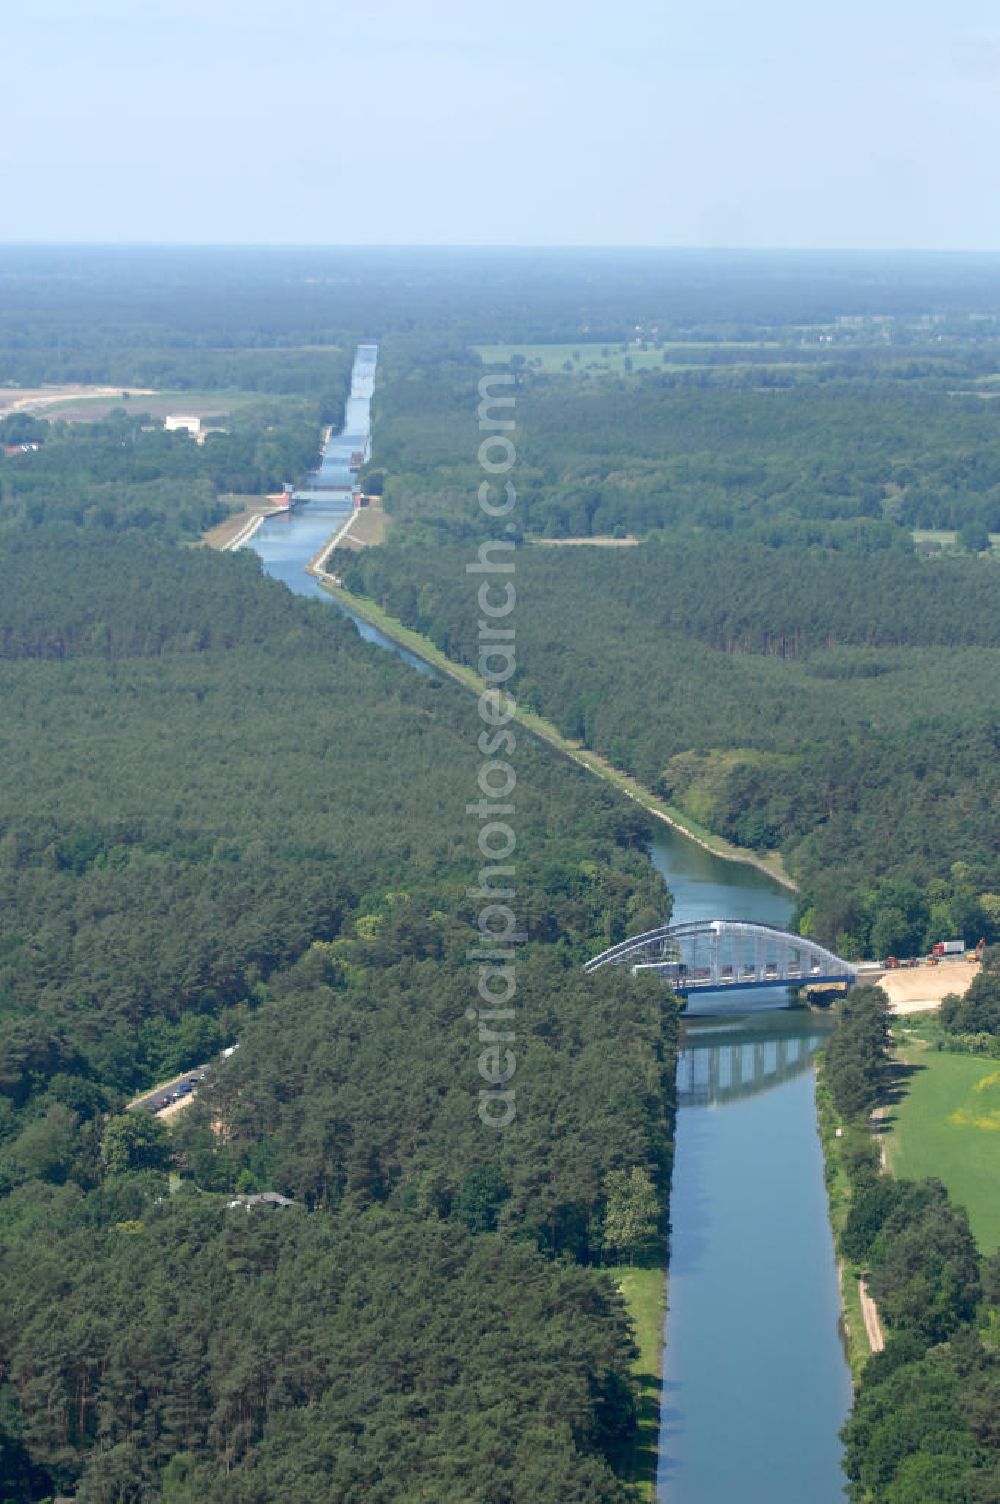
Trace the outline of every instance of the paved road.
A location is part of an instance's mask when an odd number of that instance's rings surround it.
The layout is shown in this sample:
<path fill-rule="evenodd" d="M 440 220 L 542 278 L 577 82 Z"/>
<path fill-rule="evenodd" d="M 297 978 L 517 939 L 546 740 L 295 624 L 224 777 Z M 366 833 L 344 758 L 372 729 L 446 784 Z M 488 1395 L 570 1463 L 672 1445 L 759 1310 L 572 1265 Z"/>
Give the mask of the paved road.
<path fill-rule="evenodd" d="M 208 1064 L 196 1066 L 169 1081 L 161 1083 L 151 1090 L 136 1098 L 127 1105 L 127 1111 L 146 1110 L 156 1114 L 171 1104 L 175 1092 L 180 1091 L 182 1098 L 191 1095 L 196 1088 L 189 1088 L 189 1084 L 208 1069 Z"/>

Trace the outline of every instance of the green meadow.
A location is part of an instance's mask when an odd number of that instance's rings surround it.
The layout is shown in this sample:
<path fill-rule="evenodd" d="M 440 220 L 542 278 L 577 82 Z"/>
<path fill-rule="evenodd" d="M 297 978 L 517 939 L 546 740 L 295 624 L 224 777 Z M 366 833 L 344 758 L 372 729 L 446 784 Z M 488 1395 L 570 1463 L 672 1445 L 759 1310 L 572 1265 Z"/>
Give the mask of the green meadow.
<path fill-rule="evenodd" d="M 937 1177 L 945 1184 L 953 1201 L 967 1210 L 974 1235 L 982 1251 L 988 1254 L 1000 1247 L 1000 1060 L 937 1051 L 918 1042 L 903 1047 L 902 1060 L 915 1068 L 906 1085 L 905 1094 L 893 1116 L 887 1142 L 889 1166 L 896 1175 L 908 1178 Z"/>

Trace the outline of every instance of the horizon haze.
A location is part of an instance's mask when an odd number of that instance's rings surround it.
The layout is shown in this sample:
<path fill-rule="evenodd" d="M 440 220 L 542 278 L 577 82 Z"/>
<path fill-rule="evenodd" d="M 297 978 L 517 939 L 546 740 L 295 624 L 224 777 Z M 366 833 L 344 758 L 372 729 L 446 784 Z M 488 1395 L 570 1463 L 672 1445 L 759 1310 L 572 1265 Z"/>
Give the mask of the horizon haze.
<path fill-rule="evenodd" d="M 1000 25 L 985 0 L 959 0 L 945 14 L 928 0 L 802 6 L 770 0 L 750 13 L 730 0 L 664 9 L 648 0 L 626 0 L 613 12 L 584 0 L 570 30 L 555 9 L 514 0 L 499 17 L 448 0 L 418 12 L 396 0 L 332 12 L 316 0 L 289 0 L 279 9 L 261 0 L 155 0 L 140 9 L 125 0 L 96 0 L 83 11 L 69 0 L 39 0 L 4 17 L 8 70 L 0 119 L 23 150 L 9 157 L 0 238 L 5 243 L 672 247 L 831 250 L 999 250 L 1000 220 L 991 143 L 1000 124 Z"/>

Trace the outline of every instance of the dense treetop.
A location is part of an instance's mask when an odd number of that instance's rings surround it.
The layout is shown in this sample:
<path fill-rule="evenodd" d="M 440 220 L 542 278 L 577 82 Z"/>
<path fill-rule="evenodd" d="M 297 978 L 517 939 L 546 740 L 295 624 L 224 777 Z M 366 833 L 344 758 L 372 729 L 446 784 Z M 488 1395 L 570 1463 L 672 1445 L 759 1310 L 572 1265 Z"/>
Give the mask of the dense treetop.
<path fill-rule="evenodd" d="M 372 481 L 396 521 L 391 547 L 347 562 L 350 579 L 462 661 L 475 661 L 477 616 L 464 565 L 478 539 L 476 386 L 486 369 L 516 377 L 521 537 L 638 533 L 649 541 L 624 551 L 519 550 L 516 694 L 705 823 L 752 847 L 781 847 L 803 888 L 799 924 L 851 954 L 913 951 L 944 935 L 1000 937 L 997 639 L 1000 573 L 991 559 L 915 557 L 913 528 L 959 529 L 955 551 L 983 552 L 1000 515 L 1000 411 L 989 398 L 1000 349 L 996 264 L 986 259 L 500 252 L 496 253 L 0 250 L 0 384 L 78 381 L 252 394 L 202 446 L 143 417 L 139 399 L 86 426 L 15 414 L 2 420 L 0 470 L 0 745 L 0 1159 L 0 1493 L 13 1500 L 269 1502 L 272 1498 L 624 1502 L 614 1463 L 634 1434 L 633 1351 L 619 1296 L 599 1268 L 666 1234 L 677 1013 L 657 983 L 579 969 L 585 953 L 670 914 L 640 811 L 525 738 L 517 748 L 517 908 L 531 937 L 518 963 L 516 1124 L 502 1136 L 479 1123 L 474 974 L 466 962 L 475 875 L 475 703 L 365 647 L 325 605 L 294 600 L 247 560 L 183 550 L 242 493 L 259 493 L 310 469 L 324 422 L 338 422 L 354 341 L 382 339 Z M 936 1184 L 897 1185 L 878 1175 L 861 1122 L 887 1080 L 885 1000 L 857 992 L 828 1050 L 827 1080 L 847 1123 L 855 1197 L 844 1252 L 867 1268 L 891 1341 L 866 1372 L 845 1440 L 854 1497 L 892 1504 L 996 1498 L 996 1273 Z M 495 342 L 614 344 L 617 374 L 541 370 L 527 357 L 486 366 L 474 347 Z M 174 1129 L 122 1109 L 138 1088 L 210 1060 L 207 1081 Z M 996 1031 L 993 972 L 945 1020 L 961 1036 Z M 263 1190 L 293 1198 L 281 1211 L 239 1199 Z"/>
<path fill-rule="evenodd" d="M 934 380 L 909 380 L 885 360 L 837 369 L 801 366 L 802 349 L 729 348 L 729 356 L 744 360 L 743 368 L 704 363 L 713 348 L 705 343 L 681 352 L 685 367 L 599 374 L 541 375 L 524 366 L 484 363 L 471 351 L 417 349 L 390 343 L 385 351 L 382 398 L 376 407 L 376 464 L 387 475 L 386 502 L 395 515 L 428 528 L 474 524 L 478 435 L 476 425 L 479 380 L 492 375 L 515 380 L 518 461 L 518 524 L 528 534 L 548 537 L 669 533 L 694 526 L 719 534 L 741 533 L 776 547 L 819 543 L 854 553 L 912 548 L 911 529 L 958 529 L 973 522 L 987 531 L 1000 531 L 1000 408 L 990 398 L 992 376 L 949 372 Z M 757 367 L 754 356 L 782 356 L 784 373 Z M 664 363 L 677 353 L 664 345 Z"/>
<path fill-rule="evenodd" d="M 192 539 L 232 510 L 230 493 L 255 496 L 274 491 L 287 480 L 300 481 L 315 464 L 320 450 L 320 422 L 338 418 L 343 398 L 338 394 L 319 404 L 294 400 L 242 409 L 222 430 L 206 432 L 203 445 L 185 432 L 169 432 L 144 416 L 119 409 L 100 421 L 71 423 L 36 419 L 33 440 L 40 447 L 4 458 L 0 467 L 0 530 L 9 534 L 63 523 L 98 533 L 134 529 L 166 539 Z M 0 442 L 20 443 L 25 419 L 16 414 L 0 421 Z"/>
<path fill-rule="evenodd" d="M 890 1100 L 894 1069 L 887 1051 L 890 1018 L 888 1000 L 880 988 L 858 988 L 849 996 L 825 1051 L 821 1075 L 844 1126 L 827 1150 L 845 1169 L 850 1186 L 849 1212 L 840 1237 L 840 1252 L 848 1264 L 845 1279 L 862 1271 L 886 1334 L 886 1348 L 865 1364 L 843 1435 L 850 1497 L 860 1504 L 947 1504 L 994 1500 L 1000 1487 L 1000 1431 L 996 1423 L 1000 1370 L 994 1335 L 1000 1312 L 1000 1257 L 981 1258 L 963 1210 L 950 1206 L 944 1186 L 936 1180 L 900 1181 L 881 1171 L 878 1141 L 869 1132 L 868 1117 L 874 1105 Z"/>
<path fill-rule="evenodd" d="M 781 849 L 803 888 L 801 915 L 807 929 L 851 954 L 911 954 L 938 939 L 964 934 L 970 944 L 1000 934 L 997 729 L 1000 699 L 997 651 L 1000 572 L 991 562 L 772 550 L 697 538 L 620 550 L 523 548 L 517 553 L 518 671 L 511 685 L 522 700 L 665 796 L 687 815 L 745 846 Z M 470 548 L 401 544 L 344 559 L 347 583 L 385 605 L 460 661 L 476 662 L 475 619 L 463 562 Z"/>
<path fill-rule="evenodd" d="M 642 1168 L 663 1221 L 671 1152 L 675 1012 L 658 985 L 582 978 L 580 956 L 670 905 L 644 853 L 649 833 L 642 813 L 527 741 L 518 750 L 517 914 L 532 937 L 521 958 L 515 1026 L 520 1117 L 503 1137 L 480 1123 L 475 970 L 466 963 L 480 858 L 466 802 L 477 797 L 476 703 L 365 646 L 327 604 L 301 601 L 261 575 L 255 560 L 49 531 L 4 552 L 3 756 L 14 775 L 0 787 L 0 1262 L 10 1320 L 0 1324 L 3 1497 L 31 1501 L 71 1488 L 81 1500 L 327 1498 L 331 1487 L 376 1498 L 471 1497 L 625 1499 L 610 1464 L 635 1426 L 630 1341 L 619 1300 L 594 1268 L 614 1252 L 603 1228 L 610 1176 Z M 174 1136 L 121 1110 L 133 1090 L 204 1061 L 238 1038 L 240 1049 L 211 1075 Z M 234 1192 L 282 1191 L 297 1203 L 284 1211 L 229 1209 Z M 481 1444 L 501 1414 L 522 1438 L 502 1462 Z M 167 1168 L 181 1175 L 181 1191 L 167 1196 Z"/>

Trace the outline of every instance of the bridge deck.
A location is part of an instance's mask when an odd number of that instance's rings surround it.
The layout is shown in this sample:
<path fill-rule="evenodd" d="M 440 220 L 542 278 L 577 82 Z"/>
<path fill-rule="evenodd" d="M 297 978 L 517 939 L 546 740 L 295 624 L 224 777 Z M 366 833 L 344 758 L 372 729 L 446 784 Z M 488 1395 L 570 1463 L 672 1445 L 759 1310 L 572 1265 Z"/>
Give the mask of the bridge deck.
<path fill-rule="evenodd" d="M 795 987 L 838 984 L 853 985 L 855 979 L 853 974 L 804 976 L 799 975 L 736 981 L 714 980 L 672 983 L 672 989 L 677 996 L 686 997 L 692 994 L 716 993 L 755 990 L 778 990 Z M 654 967 L 636 967 L 634 971 L 658 969 Z"/>

